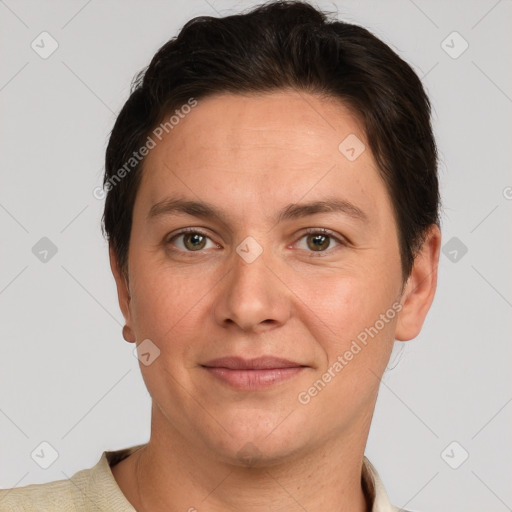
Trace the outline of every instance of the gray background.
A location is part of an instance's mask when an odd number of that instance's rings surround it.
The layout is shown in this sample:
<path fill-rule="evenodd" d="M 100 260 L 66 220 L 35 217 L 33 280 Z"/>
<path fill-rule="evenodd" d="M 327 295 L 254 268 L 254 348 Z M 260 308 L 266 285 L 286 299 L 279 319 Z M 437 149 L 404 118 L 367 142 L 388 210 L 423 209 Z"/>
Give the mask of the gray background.
<path fill-rule="evenodd" d="M 66 478 L 98 461 L 100 453 L 148 441 L 151 405 L 132 348 L 121 336 L 122 321 L 100 226 L 103 201 L 93 198 L 92 190 L 101 183 L 105 146 L 117 112 L 127 98 L 131 79 L 188 19 L 197 15 L 224 15 L 258 3 L 203 0 L 185 2 L 83 1 L 56 2 L 0 0 L 1 187 L 0 192 L 1 251 L 0 282 L 0 488 L 5 488 Z M 512 389 L 510 375 L 512 186 L 511 165 L 512 50 L 511 1 L 401 1 L 317 2 L 318 6 L 337 11 L 341 19 L 366 26 L 408 61 L 421 77 L 433 102 L 435 130 L 440 150 L 440 176 L 443 199 L 443 243 L 437 295 L 420 336 L 411 342 L 397 342 L 388 370 L 383 379 L 366 452 L 379 471 L 393 503 L 416 511 L 504 511 L 512 508 L 511 463 Z M 33 453 L 52 454 L 41 442 L 52 444 L 59 456 L 47 470 Z M 47 31 L 60 46 L 44 60 L 30 45 L 34 40 L 39 52 L 51 50 L 51 40 L 40 32 Z M 41 253 L 48 241 L 39 242 L 44 236 L 51 240 L 58 252 Z"/>

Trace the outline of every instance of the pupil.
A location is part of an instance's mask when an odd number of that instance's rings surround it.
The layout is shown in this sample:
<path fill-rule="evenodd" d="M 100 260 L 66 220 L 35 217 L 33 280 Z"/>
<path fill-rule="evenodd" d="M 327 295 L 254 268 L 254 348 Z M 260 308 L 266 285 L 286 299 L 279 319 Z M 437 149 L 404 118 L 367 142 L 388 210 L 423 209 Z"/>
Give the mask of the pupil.
<path fill-rule="evenodd" d="M 197 234 L 193 234 L 189 235 L 188 236 L 189 241 L 192 246 L 192 248 L 197 248 L 201 246 L 201 244 L 203 236 L 199 234 L 195 233 Z"/>
<path fill-rule="evenodd" d="M 315 235 L 313 238 L 314 242 L 313 243 L 315 248 L 326 248 L 322 246 L 324 245 L 328 246 L 329 244 L 330 243 L 324 244 L 321 242 L 325 242 L 327 239 L 328 238 L 324 235 Z"/>

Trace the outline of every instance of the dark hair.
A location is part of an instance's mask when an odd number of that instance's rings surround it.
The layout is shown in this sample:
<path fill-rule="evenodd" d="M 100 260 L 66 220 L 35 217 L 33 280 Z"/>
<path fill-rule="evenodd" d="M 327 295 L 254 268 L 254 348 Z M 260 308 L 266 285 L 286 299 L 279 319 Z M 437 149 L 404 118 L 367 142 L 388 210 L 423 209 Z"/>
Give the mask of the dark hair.
<path fill-rule="evenodd" d="M 112 131 L 106 153 L 104 184 L 107 191 L 103 220 L 103 227 L 122 271 L 127 277 L 128 253 L 134 202 L 141 178 L 143 159 L 133 157 L 148 139 L 149 135 L 170 112 L 190 101 L 223 92 L 246 94 L 292 89 L 338 99 L 358 115 L 364 124 L 367 139 L 391 199 L 397 224 L 403 279 L 410 275 L 415 257 L 424 241 L 428 226 L 440 223 L 438 210 L 440 203 L 437 169 L 437 151 L 430 120 L 431 106 L 420 80 L 411 67 L 384 43 L 363 27 L 331 19 L 327 14 L 302 1 L 280 1 L 261 4 L 247 13 L 218 18 L 207 16 L 197 17 L 186 23 L 178 35 L 160 48 L 147 68 L 135 77 L 130 96 L 120 112 Z M 134 169 L 127 168 L 128 161 Z"/>

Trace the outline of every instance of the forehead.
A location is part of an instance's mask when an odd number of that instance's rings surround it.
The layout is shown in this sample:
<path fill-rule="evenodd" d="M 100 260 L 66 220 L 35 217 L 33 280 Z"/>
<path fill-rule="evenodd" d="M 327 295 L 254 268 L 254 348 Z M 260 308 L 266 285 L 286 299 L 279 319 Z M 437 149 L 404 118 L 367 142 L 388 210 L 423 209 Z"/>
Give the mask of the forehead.
<path fill-rule="evenodd" d="M 221 94 L 198 100 L 197 105 L 181 118 L 148 155 L 144 164 L 143 177 L 137 200 L 145 204 L 146 213 L 156 203 L 172 192 L 193 200 L 201 200 L 240 210 L 252 207 L 268 209 L 275 205 L 299 201 L 303 198 L 320 200 L 337 192 L 340 198 L 359 203 L 360 209 L 371 209 L 387 195 L 368 145 L 362 123 L 352 111 L 337 100 L 299 92 L 281 91 L 257 95 Z M 343 152 L 354 149 L 348 156 Z"/>
<path fill-rule="evenodd" d="M 294 163 L 296 167 L 310 167 L 320 155 L 325 159 L 331 158 L 333 162 L 338 158 L 340 138 L 354 133 L 362 142 L 366 139 L 363 126 L 356 115 L 346 106 L 337 100 L 295 91 L 279 91 L 263 94 L 239 95 L 224 93 L 201 99 L 193 110 L 182 118 L 172 130 L 172 136 L 166 139 L 173 148 L 187 155 L 187 162 L 201 163 L 211 161 L 214 155 L 217 161 L 224 159 L 235 159 L 241 155 L 245 158 L 255 153 L 262 159 L 266 154 L 274 159 L 281 157 Z M 160 151 L 153 153 L 160 153 L 166 150 L 160 144 Z M 198 145 L 203 150 L 197 153 Z"/>

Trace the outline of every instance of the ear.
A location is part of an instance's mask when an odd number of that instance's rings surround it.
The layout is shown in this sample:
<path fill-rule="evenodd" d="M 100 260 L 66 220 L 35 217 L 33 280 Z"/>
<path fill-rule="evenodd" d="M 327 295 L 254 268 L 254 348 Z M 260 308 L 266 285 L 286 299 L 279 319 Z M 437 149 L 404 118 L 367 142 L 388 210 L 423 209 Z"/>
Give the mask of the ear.
<path fill-rule="evenodd" d="M 439 227 L 433 223 L 428 231 L 423 244 L 415 259 L 412 271 L 405 285 L 401 300 L 402 308 L 398 316 L 395 333 L 395 339 L 401 341 L 407 341 L 416 337 L 420 332 L 427 314 L 433 301 L 437 285 L 437 280 L 441 241 L 441 233 Z"/>
<path fill-rule="evenodd" d="M 129 286 L 126 278 L 122 273 L 120 268 L 112 246 L 110 246 L 109 251 L 110 265 L 116 283 L 119 305 L 125 320 L 126 324 L 123 329 L 123 336 L 127 342 L 135 342 L 135 337 L 131 325 L 130 298 L 131 300 Z"/>

